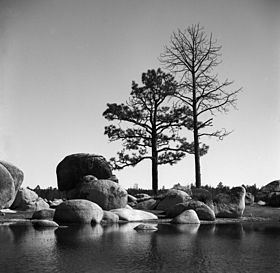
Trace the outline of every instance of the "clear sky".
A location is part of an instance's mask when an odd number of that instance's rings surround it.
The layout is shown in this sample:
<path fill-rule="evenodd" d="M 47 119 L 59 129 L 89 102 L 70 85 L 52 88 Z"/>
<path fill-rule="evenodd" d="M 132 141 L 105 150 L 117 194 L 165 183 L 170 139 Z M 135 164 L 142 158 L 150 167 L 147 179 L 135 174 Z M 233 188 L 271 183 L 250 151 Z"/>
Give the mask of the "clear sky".
<path fill-rule="evenodd" d="M 25 174 L 24 186 L 34 187 L 39 184 L 42 188 L 57 186 L 55 170 L 58 163 L 67 155 L 80 152 L 100 154 L 108 158 L 114 156 L 121 147 L 121 143 L 109 143 L 104 133 L 104 126 L 108 124 L 102 116 L 108 102 L 125 102 L 129 95 L 132 80 L 139 82 L 141 73 L 160 66 L 158 58 L 164 47 L 169 41 L 171 34 L 179 28 L 183 30 L 192 24 L 199 23 L 204 26 L 207 33 L 212 33 L 222 46 L 223 61 L 218 71 L 221 79 L 229 78 L 235 81 L 234 88 L 243 87 L 243 92 L 239 95 L 238 111 L 233 110 L 226 115 L 217 116 L 215 120 L 216 129 L 224 127 L 235 131 L 222 141 L 204 139 L 211 149 L 201 160 L 202 174 L 202 184 L 209 184 L 215 186 L 221 181 L 226 185 L 232 186 L 245 184 L 261 186 L 280 177 L 280 4 L 278 0 L 113 0 L 0 0 L 0 159 L 11 162 L 21 168 Z M 179 163 L 171 167 L 165 166 L 159 168 L 159 187 L 172 187 L 175 183 L 188 184 L 194 182 L 193 155 L 188 155 Z M 151 172 L 150 161 L 116 172 L 122 186 L 131 187 L 137 182 L 141 188 L 151 188 Z"/>

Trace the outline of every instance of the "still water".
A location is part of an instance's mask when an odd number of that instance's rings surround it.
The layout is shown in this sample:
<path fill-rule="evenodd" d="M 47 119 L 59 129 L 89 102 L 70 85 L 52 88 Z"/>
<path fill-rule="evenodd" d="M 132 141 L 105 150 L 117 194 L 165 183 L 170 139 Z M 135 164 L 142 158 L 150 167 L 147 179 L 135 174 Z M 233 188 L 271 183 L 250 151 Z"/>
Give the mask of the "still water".
<path fill-rule="evenodd" d="M 20 273 L 43 272 L 81 273 L 86 272 L 243 272 L 280 272 L 280 224 L 267 224 L 261 223 L 239 224 L 199 225 L 181 225 L 159 224 L 157 232 L 137 232 L 133 228 L 140 223 L 130 223 L 104 227 L 97 225 L 74 226 L 65 228 L 37 230 L 30 226 L 11 225 L 7 226 L 0 226 L 0 272 L 16 272 Z"/>

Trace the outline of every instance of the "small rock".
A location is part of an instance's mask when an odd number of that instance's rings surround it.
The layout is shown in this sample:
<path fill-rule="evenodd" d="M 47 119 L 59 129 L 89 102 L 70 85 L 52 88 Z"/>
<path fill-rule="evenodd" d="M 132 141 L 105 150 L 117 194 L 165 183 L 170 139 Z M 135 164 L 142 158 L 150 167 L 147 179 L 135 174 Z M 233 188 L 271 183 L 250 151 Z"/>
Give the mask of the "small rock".
<path fill-rule="evenodd" d="M 266 204 L 267 203 L 261 200 L 256 203 L 261 206 L 265 206 Z"/>
<path fill-rule="evenodd" d="M 200 221 L 195 211 L 193 210 L 186 210 L 174 218 L 173 219 L 171 222 L 177 224 L 200 224 Z"/>

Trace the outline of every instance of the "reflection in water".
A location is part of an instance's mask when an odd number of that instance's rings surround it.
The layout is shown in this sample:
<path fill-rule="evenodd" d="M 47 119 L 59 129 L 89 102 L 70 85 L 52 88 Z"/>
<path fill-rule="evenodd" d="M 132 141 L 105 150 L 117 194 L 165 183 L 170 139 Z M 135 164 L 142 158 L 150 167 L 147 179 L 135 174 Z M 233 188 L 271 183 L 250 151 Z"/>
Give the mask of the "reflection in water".
<path fill-rule="evenodd" d="M 0 256 L 1 272 L 57 272 L 61 273 L 76 272 L 219 272 L 276 272 L 280 265 L 278 254 L 280 250 L 280 224 L 258 224 L 188 225 L 158 224 L 158 232 L 138 232 L 133 229 L 140 223 L 128 223 L 126 224 L 115 224 L 106 226 L 96 225 L 71 226 L 66 228 L 36 230 L 31 226 L 0 226 L 0 243 L 6 247 L 0 249 Z"/>

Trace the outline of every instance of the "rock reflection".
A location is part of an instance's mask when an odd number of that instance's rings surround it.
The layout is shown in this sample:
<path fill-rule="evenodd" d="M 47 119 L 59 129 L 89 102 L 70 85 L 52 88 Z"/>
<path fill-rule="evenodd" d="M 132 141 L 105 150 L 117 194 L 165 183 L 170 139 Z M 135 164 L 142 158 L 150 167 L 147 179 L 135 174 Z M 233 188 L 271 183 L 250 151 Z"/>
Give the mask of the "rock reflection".
<path fill-rule="evenodd" d="M 215 235 L 221 236 L 224 237 L 228 237 L 234 239 L 242 239 L 244 232 L 243 227 L 241 223 L 238 223 L 234 224 L 217 224 L 215 227 Z"/>
<path fill-rule="evenodd" d="M 84 242 L 89 242 L 93 240 L 95 240 L 101 237 L 103 233 L 103 228 L 102 226 L 98 224 L 93 226 L 89 224 L 88 224 L 83 225 L 71 226 L 63 228 L 59 228 L 55 230 L 55 236 L 58 244 L 63 244 L 61 245 L 70 244 L 78 245 Z"/>

